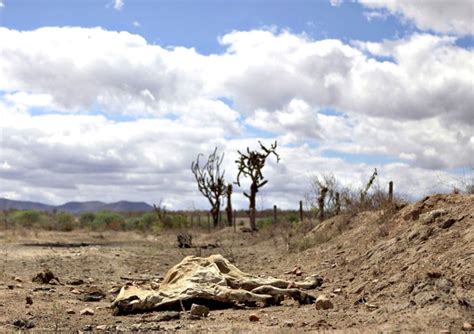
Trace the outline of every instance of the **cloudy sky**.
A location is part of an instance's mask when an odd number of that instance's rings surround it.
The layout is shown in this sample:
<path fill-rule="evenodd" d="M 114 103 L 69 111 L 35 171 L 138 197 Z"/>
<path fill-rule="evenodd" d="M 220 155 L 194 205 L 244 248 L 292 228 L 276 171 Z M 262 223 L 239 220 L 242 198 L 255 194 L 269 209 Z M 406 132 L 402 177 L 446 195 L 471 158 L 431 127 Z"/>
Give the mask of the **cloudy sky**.
<path fill-rule="evenodd" d="M 258 207 L 296 207 L 310 188 L 310 180 L 320 173 L 333 173 L 343 184 L 357 186 L 365 182 L 375 167 L 379 170 L 381 187 L 392 179 L 398 192 L 414 198 L 438 191 L 449 191 L 451 187 L 474 177 L 474 4 L 470 0 L 438 1 L 393 0 L 389 1 L 294 0 L 204 0 L 69 0 L 65 1 L 0 0 L 0 197 L 58 204 L 73 200 L 130 200 L 156 203 L 161 199 L 171 209 L 207 208 L 206 202 L 197 189 L 189 166 L 198 153 L 210 153 L 215 146 L 226 153 L 224 162 L 228 183 L 236 180 L 236 149 L 255 148 L 259 139 L 268 144 L 277 139 L 281 163 L 269 162 L 264 173 L 270 181 L 259 197 Z M 243 196 L 236 194 L 236 207 L 246 206 Z"/>

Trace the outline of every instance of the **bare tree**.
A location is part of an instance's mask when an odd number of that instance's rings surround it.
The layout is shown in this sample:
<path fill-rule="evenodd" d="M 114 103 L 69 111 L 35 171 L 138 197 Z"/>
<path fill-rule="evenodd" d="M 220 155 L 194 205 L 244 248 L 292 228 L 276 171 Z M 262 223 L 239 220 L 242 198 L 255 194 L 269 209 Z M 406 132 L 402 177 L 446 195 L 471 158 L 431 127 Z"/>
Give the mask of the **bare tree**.
<path fill-rule="evenodd" d="M 220 156 L 217 152 L 217 146 L 213 153 L 209 155 L 206 163 L 202 166 L 200 166 L 200 158 L 204 154 L 198 154 L 196 161 L 193 161 L 191 165 L 191 169 L 197 181 L 199 191 L 206 197 L 211 205 L 210 214 L 211 212 L 214 227 L 217 227 L 219 221 L 219 217 L 221 198 L 226 189 L 224 181 L 224 175 L 225 171 L 221 172 L 220 168 L 224 157 L 224 152 Z"/>
<path fill-rule="evenodd" d="M 269 181 L 264 179 L 262 172 L 262 170 L 265 165 L 266 160 L 272 153 L 277 157 L 277 164 L 280 160 L 279 156 L 276 152 L 277 142 L 271 144 L 270 148 L 265 147 L 259 140 L 260 150 L 255 150 L 251 151 L 247 146 L 247 153 L 245 154 L 238 151 L 239 155 L 240 155 L 236 162 L 238 166 L 238 171 L 236 184 L 240 187 L 240 176 L 248 177 L 251 179 L 250 194 L 244 193 L 244 194 L 249 200 L 249 213 L 251 229 L 256 231 L 255 213 L 256 215 L 256 196 L 260 188 L 264 186 Z"/>

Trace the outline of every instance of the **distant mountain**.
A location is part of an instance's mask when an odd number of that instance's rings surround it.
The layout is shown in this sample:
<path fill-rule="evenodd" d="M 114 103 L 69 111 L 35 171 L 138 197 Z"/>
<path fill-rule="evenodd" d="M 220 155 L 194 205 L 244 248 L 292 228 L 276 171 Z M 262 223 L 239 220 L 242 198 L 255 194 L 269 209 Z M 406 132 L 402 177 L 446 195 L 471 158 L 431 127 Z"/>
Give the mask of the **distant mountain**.
<path fill-rule="evenodd" d="M 11 200 L 3 198 L 0 198 L 0 210 L 9 209 L 28 210 L 32 209 L 33 210 L 38 210 L 45 211 L 52 210 L 52 206 L 37 202 Z"/>
<path fill-rule="evenodd" d="M 112 203 L 104 205 L 102 209 L 105 210 L 121 212 L 142 212 L 149 211 L 153 210 L 153 207 L 144 202 L 134 202 L 124 201 L 120 201 L 118 202 Z"/>
<path fill-rule="evenodd" d="M 108 204 L 98 201 L 88 201 L 86 202 L 68 202 L 62 205 L 54 207 L 59 211 L 67 212 L 71 213 L 92 212 L 103 210 L 101 209 Z"/>
<path fill-rule="evenodd" d="M 0 198 L 0 210 L 11 209 L 26 210 L 30 209 L 44 211 L 51 211 L 56 210 L 60 212 L 67 212 L 75 214 L 86 212 L 95 212 L 103 210 L 106 210 L 118 212 L 145 212 L 153 210 L 153 207 L 144 202 L 138 202 L 122 201 L 111 203 L 106 203 L 98 201 L 74 202 L 70 202 L 57 206 L 35 202 L 11 200 L 3 198 Z"/>

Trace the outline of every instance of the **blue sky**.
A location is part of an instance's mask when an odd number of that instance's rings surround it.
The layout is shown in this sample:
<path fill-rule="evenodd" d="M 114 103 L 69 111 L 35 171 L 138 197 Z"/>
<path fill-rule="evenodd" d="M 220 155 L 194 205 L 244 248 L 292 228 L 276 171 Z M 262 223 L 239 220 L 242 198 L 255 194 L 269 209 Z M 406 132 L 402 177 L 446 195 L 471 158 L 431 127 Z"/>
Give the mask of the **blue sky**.
<path fill-rule="evenodd" d="M 333 38 L 349 41 L 355 39 L 377 41 L 386 38 L 402 37 L 416 27 L 403 26 L 395 17 L 368 21 L 363 14 L 367 10 L 357 3 L 347 3 L 342 6 L 333 6 L 327 1 L 260 1 L 189 1 L 127 1 L 121 10 L 114 10 L 112 1 L 30 1 L 15 0 L 8 3 L 1 13 L 0 25 L 19 30 L 30 30 L 45 26 L 70 26 L 93 27 L 99 26 L 112 30 L 124 30 L 139 34 L 146 38 L 148 42 L 168 46 L 179 46 L 192 47 L 205 54 L 222 52 L 222 47 L 218 42 L 218 37 L 234 30 L 247 30 L 264 27 L 277 27 L 299 33 L 304 31 L 313 38 Z M 140 25 L 135 27 L 134 22 Z"/>
<path fill-rule="evenodd" d="M 473 6 L 469 1 L 445 2 L 418 2 L 395 0 L 390 2 L 344 1 L 118 1 L 42 1 L 0 0 L 0 112 L 6 120 L 1 127 L 0 158 L 0 197 L 60 203 L 69 200 L 141 200 L 153 203 L 158 196 L 175 209 L 207 205 L 194 187 L 189 165 L 194 156 L 217 146 L 226 152 L 227 176 L 235 175 L 235 152 L 259 141 L 279 141 L 284 164 L 270 164 L 267 200 L 291 207 L 293 198 L 305 196 L 311 179 L 323 174 L 334 174 L 342 184 L 363 184 L 374 168 L 379 168 L 381 185 L 395 179 L 401 193 L 422 196 L 428 191 L 446 191 L 472 178 L 474 147 L 473 124 Z M 237 195 L 237 206 L 245 206 L 245 199 Z"/>

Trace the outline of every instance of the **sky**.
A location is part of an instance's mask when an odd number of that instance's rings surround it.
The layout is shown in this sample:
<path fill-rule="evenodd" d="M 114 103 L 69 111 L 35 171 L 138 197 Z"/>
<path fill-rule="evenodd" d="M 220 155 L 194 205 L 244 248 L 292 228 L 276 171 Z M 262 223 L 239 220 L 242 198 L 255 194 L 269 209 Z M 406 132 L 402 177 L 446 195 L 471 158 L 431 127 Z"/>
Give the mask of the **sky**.
<path fill-rule="evenodd" d="M 235 182 L 237 150 L 258 148 L 258 140 L 267 145 L 277 140 L 280 163 L 271 158 L 263 170 L 268 183 L 258 194 L 257 207 L 295 208 L 311 189 L 311 181 L 317 176 L 333 174 L 341 185 L 357 187 L 366 183 L 375 167 L 379 172 L 378 186 L 384 188 L 393 179 L 396 193 L 413 200 L 435 192 L 446 192 L 474 180 L 474 2 L 461 0 L 448 1 L 286 0 L 155 0 L 0 0 L 0 197 L 60 204 L 70 201 L 100 200 L 107 202 L 125 200 L 163 203 L 169 209 L 207 209 L 207 201 L 199 192 L 190 167 L 199 153 L 208 155 L 216 148 L 225 154 L 223 165 L 227 182 Z M 245 208 L 248 204 L 242 193 L 250 185 L 244 181 L 241 188 L 235 187 L 234 208 Z"/>

